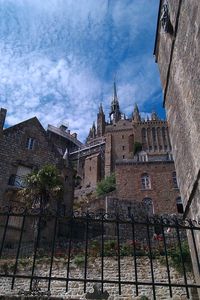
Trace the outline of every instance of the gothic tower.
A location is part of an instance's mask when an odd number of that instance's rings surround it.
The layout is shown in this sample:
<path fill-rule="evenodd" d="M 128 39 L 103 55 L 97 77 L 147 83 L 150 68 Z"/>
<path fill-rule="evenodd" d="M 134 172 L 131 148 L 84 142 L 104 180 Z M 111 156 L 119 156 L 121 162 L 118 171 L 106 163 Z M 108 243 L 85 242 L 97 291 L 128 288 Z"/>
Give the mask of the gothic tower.
<path fill-rule="evenodd" d="M 103 135 L 105 132 L 105 115 L 103 109 L 102 104 L 100 104 L 99 109 L 99 111 L 97 115 L 97 136 L 99 137 L 103 136 Z"/>
<path fill-rule="evenodd" d="M 113 124 L 117 122 L 121 119 L 121 114 L 119 106 L 119 103 L 117 95 L 116 84 L 114 80 L 114 86 L 113 99 L 111 103 L 111 110 L 109 116 L 110 114 L 110 122 Z"/>
<path fill-rule="evenodd" d="M 135 105 L 132 117 L 133 122 L 140 122 L 141 120 L 140 114 L 139 111 L 137 104 L 135 104 Z"/>

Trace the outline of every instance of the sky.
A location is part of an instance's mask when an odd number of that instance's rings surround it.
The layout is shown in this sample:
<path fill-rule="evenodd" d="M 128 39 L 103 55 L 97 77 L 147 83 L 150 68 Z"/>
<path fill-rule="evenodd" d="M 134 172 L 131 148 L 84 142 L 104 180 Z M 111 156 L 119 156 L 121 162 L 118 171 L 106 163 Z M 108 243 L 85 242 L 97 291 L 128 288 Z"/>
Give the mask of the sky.
<path fill-rule="evenodd" d="M 95 118 L 100 104 L 102 102 L 107 120 L 113 93 L 113 79 L 116 78 L 117 90 L 121 110 L 129 118 L 136 102 L 144 118 L 155 109 L 163 119 L 165 115 L 162 105 L 162 94 L 158 69 L 153 56 L 158 7 L 158 0 L 4 0 L 0 0 L 0 107 L 7 108 L 6 126 L 11 126 L 36 115 L 46 129 L 48 124 L 56 125 L 67 124 L 72 132 L 77 132 L 80 140 L 84 141 Z"/>

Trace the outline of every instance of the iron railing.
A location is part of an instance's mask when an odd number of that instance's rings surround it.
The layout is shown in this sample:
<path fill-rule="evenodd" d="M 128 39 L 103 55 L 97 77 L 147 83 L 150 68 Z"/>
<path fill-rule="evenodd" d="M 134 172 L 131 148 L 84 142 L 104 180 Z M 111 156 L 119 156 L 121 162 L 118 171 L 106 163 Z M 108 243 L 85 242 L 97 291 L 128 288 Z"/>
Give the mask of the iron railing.
<path fill-rule="evenodd" d="M 28 287 L 24 293 L 28 294 L 35 293 L 50 294 L 55 282 L 62 282 L 67 293 L 70 288 L 70 283 L 74 282 L 83 284 L 83 293 L 91 291 L 91 284 L 100 284 L 98 292 L 104 294 L 109 292 L 109 285 L 116 286 L 119 295 L 123 294 L 124 286 L 131 286 L 135 296 L 139 296 L 144 287 L 151 288 L 153 299 L 161 299 L 157 295 L 158 288 L 165 288 L 167 296 L 172 297 L 176 288 L 180 288 L 189 300 L 191 296 L 191 289 L 200 288 L 193 278 L 186 235 L 190 234 L 192 242 L 190 246 L 194 254 L 193 260 L 200 270 L 198 247 L 195 235 L 200 234 L 200 224 L 191 220 L 182 220 L 174 216 L 137 218 L 133 216 L 112 215 L 108 214 L 74 213 L 70 216 L 63 211 L 6 207 L 0 210 L 0 280 L 8 278 L 10 285 L 10 290 L 18 290 L 18 281 L 22 280 Z M 65 274 L 54 271 L 54 264 L 64 260 Z M 115 264 L 115 275 L 107 275 L 108 262 L 114 259 Z M 164 278 L 159 278 L 157 270 L 159 264 L 163 265 L 166 274 Z M 78 276 L 73 276 L 74 263 L 83 270 Z M 172 273 L 177 266 L 179 270 L 180 281 L 174 280 Z M 131 270 L 124 270 L 125 257 L 133 264 Z M 91 277 L 93 270 L 90 262 L 95 260 L 98 265 L 95 275 Z M 140 275 L 140 269 L 145 262 L 147 277 Z M 18 225 L 14 229 L 13 222 L 19 218 Z M 41 264 L 45 264 L 45 271 L 41 272 Z M 20 269 L 22 262 L 28 269 Z"/>

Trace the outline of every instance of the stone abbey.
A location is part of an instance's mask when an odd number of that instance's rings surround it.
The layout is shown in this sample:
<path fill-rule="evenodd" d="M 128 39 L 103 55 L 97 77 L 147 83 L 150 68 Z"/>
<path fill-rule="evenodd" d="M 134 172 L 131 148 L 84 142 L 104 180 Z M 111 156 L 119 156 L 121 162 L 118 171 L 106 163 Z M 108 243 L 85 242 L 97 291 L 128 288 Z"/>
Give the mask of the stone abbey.
<path fill-rule="evenodd" d="M 147 203 L 150 207 L 148 207 L 152 212 L 157 214 L 182 212 L 182 204 L 178 187 L 172 154 L 167 122 L 159 118 L 156 112 L 152 112 L 151 117 L 146 120 L 142 119 L 137 105 L 134 107 L 131 118 L 126 118 L 120 109 L 119 100 L 117 94 L 116 84 L 114 81 L 113 96 L 109 116 L 109 122 L 104 121 L 106 120 L 102 105 L 100 105 L 97 117 L 96 126 L 94 122 L 89 132 L 85 145 L 77 150 L 70 153 L 70 159 L 76 161 L 76 165 L 78 174 L 81 179 L 80 190 L 95 188 L 98 182 L 105 177 L 109 176 L 114 172 L 116 177 L 116 190 L 112 195 L 116 201 L 112 200 L 111 211 L 115 210 L 116 204 L 122 206 L 126 205 L 125 212 L 130 211 L 132 206 L 136 203 L 141 204 Z M 101 202 L 96 199 L 93 208 L 105 211 L 105 201 L 100 205 Z"/>

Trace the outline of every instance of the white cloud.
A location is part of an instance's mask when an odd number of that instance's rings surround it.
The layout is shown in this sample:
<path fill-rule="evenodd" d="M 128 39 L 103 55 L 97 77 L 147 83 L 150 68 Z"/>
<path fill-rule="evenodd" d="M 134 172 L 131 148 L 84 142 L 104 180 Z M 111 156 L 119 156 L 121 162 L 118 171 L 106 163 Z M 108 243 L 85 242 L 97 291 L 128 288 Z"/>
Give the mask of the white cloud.
<path fill-rule="evenodd" d="M 144 107 L 146 99 L 158 89 L 159 83 L 151 55 L 152 49 L 135 49 L 138 35 L 149 30 L 153 27 L 152 17 L 155 13 L 155 5 L 153 0 L 148 1 L 142 0 L 101 0 L 101 6 L 98 0 L 83 0 L 79 1 L 69 0 L 0 0 L 0 68 L 1 72 L 0 83 L 0 105 L 8 109 L 7 124 L 11 125 L 36 115 L 45 127 L 49 123 L 57 125 L 63 121 L 69 121 L 71 130 L 77 130 L 81 138 L 85 137 L 91 124 L 95 120 L 99 102 L 103 101 L 107 114 L 110 106 L 112 87 L 112 76 L 117 70 L 118 92 L 121 106 L 126 114 L 130 114 L 135 102 Z"/>

